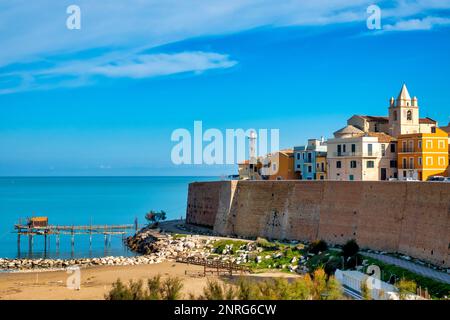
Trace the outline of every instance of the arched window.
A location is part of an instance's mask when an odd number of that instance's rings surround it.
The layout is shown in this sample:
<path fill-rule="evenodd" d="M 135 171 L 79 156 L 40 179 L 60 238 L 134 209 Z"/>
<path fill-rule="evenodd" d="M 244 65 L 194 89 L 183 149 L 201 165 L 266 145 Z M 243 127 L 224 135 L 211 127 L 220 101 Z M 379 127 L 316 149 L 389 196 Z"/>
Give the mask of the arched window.
<path fill-rule="evenodd" d="M 407 112 L 407 120 L 412 120 L 412 112 L 413 111 L 409 110 Z"/>
<path fill-rule="evenodd" d="M 397 111 L 394 111 L 393 114 L 394 121 L 397 121 Z"/>

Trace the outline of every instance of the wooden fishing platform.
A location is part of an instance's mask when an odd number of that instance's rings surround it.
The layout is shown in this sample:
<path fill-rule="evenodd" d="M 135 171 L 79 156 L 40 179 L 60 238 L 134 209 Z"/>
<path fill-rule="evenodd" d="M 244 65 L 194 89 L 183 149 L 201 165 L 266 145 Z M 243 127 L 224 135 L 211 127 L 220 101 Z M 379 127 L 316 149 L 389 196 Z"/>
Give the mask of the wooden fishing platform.
<path fill-rule="evenodd" d="M 20 251 L 20 246 L 21 236 L 28 236 L 29 242 L 29 252 L 32 252 L 33 244 L 33 236 L 44 236 L 45 240 L 44 251 L 47 252 L 47 237 L 54 235 L 56 238 L 56 244 L 59 250 L 60 235 L 67 235 L 71 236 L 71 244 L 73 250 L 75 239 L 75 235 L 89 235 L 90 239 L 90 247 L 92 244 L 92 235 L 104 235 L 105 239 L 105 247 L 110 243 L 112 235 L 122 235 L 122 238 L 131 231 L 137 232 L 138 228 L 137 218 L 133 224 L 113 225 L 52 225 L 48 224 L 48 217 L 31 217 L 33 218 L 26 218 L 27 224 L 22 224 L 20 219 L 18 224 L 14 224 L 14 231 L 18 236 L 17 242 L 19 253 Z"/>

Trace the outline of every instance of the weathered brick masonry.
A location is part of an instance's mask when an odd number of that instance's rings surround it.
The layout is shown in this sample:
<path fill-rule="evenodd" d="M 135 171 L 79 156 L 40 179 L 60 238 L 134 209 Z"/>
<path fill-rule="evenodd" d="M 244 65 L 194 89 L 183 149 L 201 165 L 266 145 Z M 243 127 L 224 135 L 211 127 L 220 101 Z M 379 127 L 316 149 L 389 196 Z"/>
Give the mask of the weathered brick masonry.
<path fill-rule="evenodd" d="M 218 234 L 251 237 L 259 236 L 276 239 L 293 239 L 310 241 L 316 239 L 323 239 L 331 243 L 341 244 L 354 237 L 362 247 L 392 252 L 398 252 L 426 260 L 441 266 L 449 267 L 450 237 L 450 184 L 442 183 L 400 182 L 282 181 L 221 181 L 194 183 L 189 186 L 187 217 L 189 223 L 212 227 Z"/>

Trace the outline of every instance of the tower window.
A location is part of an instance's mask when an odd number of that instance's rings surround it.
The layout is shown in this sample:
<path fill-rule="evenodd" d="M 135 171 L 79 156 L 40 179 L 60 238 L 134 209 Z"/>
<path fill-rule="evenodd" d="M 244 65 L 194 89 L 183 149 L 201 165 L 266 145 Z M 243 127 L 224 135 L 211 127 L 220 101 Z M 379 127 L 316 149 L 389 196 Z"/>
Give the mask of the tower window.
<path fill-rule="evenodd" d="M 409 110 L 407 112 L 407 120 L 411 121 L 412 119 L 412 112 L 413 111 Z"/>
<path fill-rule="evenodd" d="M 393 114 L 394 121 L 397 121 L 397 111 L 394 111 Z"/>

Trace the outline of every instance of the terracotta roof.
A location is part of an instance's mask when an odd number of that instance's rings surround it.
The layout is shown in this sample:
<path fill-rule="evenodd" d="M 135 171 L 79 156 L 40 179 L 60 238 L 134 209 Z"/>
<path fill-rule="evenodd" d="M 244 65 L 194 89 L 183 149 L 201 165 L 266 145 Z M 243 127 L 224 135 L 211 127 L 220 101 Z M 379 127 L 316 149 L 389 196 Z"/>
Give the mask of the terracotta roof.
<path fill-rule="evenodd" d="M 363 133 L 363 131 L 351 125 L 347 125 L 347 126 L 335 132 L 334 133 L 335 137 L 337 135 L 354 134 L 359 134 Z"/>
<path fill-rule="evenodd" d="M 359 116 L 369 121 L 373 121 L 386 123 L 390 120 L 389 119 L 388 117 L 378 116 L 374 116 L 362 115 L 364 116 Z"/>
<path fill-rule="evenodd" d="M 388 143 L 392 141 L 396 141 L 397 140 L 393 137 L 385 133 L 381 132 L 368 132 L 367 135 L 371 137 L 377 137 L 379 142 L 384 143 Z"/>
<path fill-rule="evenodd" d="M 450 121 L 448 125 L 444 127 L 440 127 L 441 130 L 445 131 L 450 134 Z"/>
<path fill-rule="evenodd" d="M 279 153 L 281 153 L 285 155 L 289 156 L 293 154 L 293 149 L 283 149 L 285 150 L 280 150 Z"/>
<path fill-rule="evenodd" d="M 434 120 L 428 117 L 424 118 L 420 118 L 419 121 L 420 124 L 434 124 L 438 123 Z"/>

